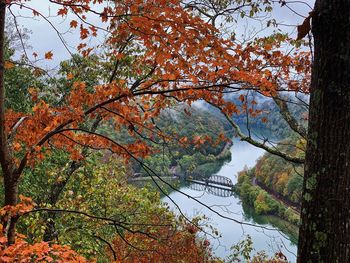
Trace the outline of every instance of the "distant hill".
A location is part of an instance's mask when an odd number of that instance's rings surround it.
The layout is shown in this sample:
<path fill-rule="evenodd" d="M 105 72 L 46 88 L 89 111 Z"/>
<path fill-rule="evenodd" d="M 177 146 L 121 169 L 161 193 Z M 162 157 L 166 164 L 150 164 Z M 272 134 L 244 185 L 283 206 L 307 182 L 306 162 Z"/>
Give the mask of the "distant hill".
<path fill-rule="evenodd" d="M 233 135 L 231 128 L 223 118 L 218 118 L 216 114 L 212 111 L 205 110 L 199 107 L 190 107 L 180 104 L 173 108 L 165 110 L 161 114 L 155 121 L 160 130 L 167 134 L 172 134 L 172 140 L 163 145 L 160 138 L 154 138 L 154 140 L 159 142 L 159 145 L 153 145 L 156 153 L 145 159 L 144 162 L 156 172 L 161 175 L 169 175 L 174 172 L 182 174 L 189 174 L 196 173 L 208 176 L 215 172 L 222 166 L 223 162 L 231 157 L 230 151 L 226 149 L 230 139 Z M 145 173 L 139 164 L 133 163 L 132 167 L 135 173 Z M 197 145 L 192 144 L 197 141 Z"/>
<path fill-rule="evenodd" d="M 285 139 L 293 133 L 287 123 L 282 117 L 278 107 L 272 99 L 258 94 L 248 96 L 244 98 L 244 103 L 239 97 L 243 94 L 238 94 L 227 96 L 227 100 L 231 101 L 241 109 L 243 109 L 245 102 L 252 107 L 262 112 L 255 117 L 249 116 L 247 120 L 247 113 L 242 111 L 240 114 L 232 116 L 233 120 L 237 123 L 242 131 L 247 132 L 247 122 L 253 136 L 258 137 L 266 137 L 272 140 L 279 141 Z M 299 101 L 294 97 L 285 95 L 285 99 L 292 103 L 288 103 L 289 109 L 295 118 L 306 127 L 307 123 L 306 117 L 307 115 L 307 108 Z M 206 110 L 213 114 L 224 123 L 226 129 L 230 129 L 229 124 L 219 110 L 204 102 L 196 104 L 198 108 Z M 300 98 L 304 101 L 308 100 L 308 96 L 303 96 Z"/>

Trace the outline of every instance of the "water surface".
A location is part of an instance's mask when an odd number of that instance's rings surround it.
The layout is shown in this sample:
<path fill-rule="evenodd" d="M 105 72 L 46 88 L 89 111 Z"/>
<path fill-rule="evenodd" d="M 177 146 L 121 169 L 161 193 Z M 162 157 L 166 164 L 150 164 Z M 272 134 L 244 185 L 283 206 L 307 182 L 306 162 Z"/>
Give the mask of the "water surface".
<path fill-rule="evenodd" d="M 252 238 L 254 250 L 257 252 L 262 250 L 271 255 L 276 252 L 281 251 L 287 256 L 290 261 L 295 262 L 296 246 L 288 235 L 276 229 L 277 225 L 281 230 L 292 226 L 286 222 L 275 217 L 261 216 L 256 215 L 249 207 L 244 206 L 238 196 L 221 197 L 213 194 L 207 191 L 196 191 L 201 187 L 194 187 L 198 189 L 193 191 L 193 185 L 189 185 L 180 187 L 180 190 L 211 207 L 216 213 L 178 192 L 169 193 L 169 197 L 174 200 L 184 214 L 190 218 L 199 214 L 202 214 L 209 218 L 209 223 L 215 227 L 223 236 L 218 239 L 209 238 L 216 255 L 224 258 L 229 255 L 231 246 L 245 238 L 249 234 Z M 264 154 L 264 151 L 245 142 L 235 140 L 230 150 L 232 155 L 231 161 L 225 163 L 217 174 L 230 178 L 235 185 L 237 179 L 237 173 L 247 167 L 251 167 L 255 165 L 257 159 Z M 163 201 L 168 203 L 171 208 L 176 210 L 175 205 L 170 201 L 168 197 L 164 197 Z M 221 216 L 229 217 L 233 220 L 226 219 Z M 256 226 L 245 225 L 244 223 L 256 225 Z M 232 221 L 234 220 L 241 222 L 242 224 Z M 272 222 L 275 226 L 271 225 Z"/>

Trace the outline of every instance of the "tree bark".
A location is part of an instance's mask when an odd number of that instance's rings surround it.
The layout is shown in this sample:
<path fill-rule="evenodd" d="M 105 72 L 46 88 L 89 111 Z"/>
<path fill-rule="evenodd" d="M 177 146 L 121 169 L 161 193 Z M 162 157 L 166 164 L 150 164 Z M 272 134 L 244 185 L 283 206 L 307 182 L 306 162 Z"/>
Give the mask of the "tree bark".
<path fill-rule="evenodd" d="M 305 166 L 301 220 L 298 248 L 298 262 L 350 262 L 350 0 L 316 0 L 314 12 L 312 19 L 312 31 L 314 36 L 315 52 L 312 73 L 309 126 Z"/>
<path fill-rule="evenodd" d="M 5 0 L 1 0 L 0 3 L 0 159 L 3 175 L 4 173 L 4 177 L 8 171 L 9 167 L 9 155 L 7 142 L 7 138 L 5 130 L 5 97 L 4 76 L 4 69 L 5 71 L 4 64 L 5 64 L 4 57 L 4 50 L 5 40 L 4 31 L 5 23 L 6 5 L 4 1 Z"/>
<path fill-rule="evenodd" d="M 64 171 L 65 176 L 64 180 L 55 183 L 51 186 L 49 196 L 45 202 L 49 204 L 54 207 L 59 200 L 61 194 L 71 178 L 75 171 L 79 169 L 83 165 L 83 161 L 71 161 L 68 170 Z M 58 234 L 55 225 L 55 221 L 57 217 L 57 212 L 48 212 L 44 218 L 46 222 L 46 226 L 45 231 L 43 236 L 43 240 L 47 242 L 52 241 L 58 238 Z M 91 126 L 90 131 L 95 132 L 99 125 L 102 120 L 101 116 L 98 116 Z M 86 157 L 89 152 L 89 148 L 85 147 L 82 152 L 82 156 Z"/>
<path fill-rule="evenodd" d="M 52 206 L 53 207 L 55 206 L 58 201 L 61 194 L 64 189 L 75 171 L 81 166 L 82 162 L 71 161 L 69 168 L 65 173 L 65 179 L 60 182 L 55 183 L 51 186 L 49 196 L 46 202 Z M 57 217 L 57 213 L 55 212 L 48 212 L 44 217 L 46 223 L 45 231 L 43 235 L 43 241 L 47 242 L 52 241 L 56 239 L 58 239 L 58 234 L 56 230 L 55 223 L 55 221 Z"/>
<path fill-rule="evenodd" d="M 18 174 L 16 173 L 14 163 L 9 148 L 7 135 L 5 129 L 5 95 L 4 76 L 5 66 L 4 56 L 5 34 L 6 1 L 2 0 L 0 2 L 0 160 L 2 172 L 4 180 L 5 198 L 4 205 L 14 206 L 17 204 L 18 190 Z M 8 245 L 14 244 L 15 240 L 15 230 L 17 218 L 16 217 L 12 217 L 5 222 L 4 222 L 7 233 Z"/>
<path fill-rule="evenodd" d="M 18 193 L 18 182 L 11 179 L 15 176 L 13 176 L 13 173 L 9 173 L 6 177 L 4 175 L 5 187 L 5 205 L 13 206 L 17 205 Z M 11 216 L 6 223 L 7 231 L 7 241 L 8 245 L 11 245 L 15 243 L 16 229 L 17 217 L 14 217 L 10 215 Z"/>

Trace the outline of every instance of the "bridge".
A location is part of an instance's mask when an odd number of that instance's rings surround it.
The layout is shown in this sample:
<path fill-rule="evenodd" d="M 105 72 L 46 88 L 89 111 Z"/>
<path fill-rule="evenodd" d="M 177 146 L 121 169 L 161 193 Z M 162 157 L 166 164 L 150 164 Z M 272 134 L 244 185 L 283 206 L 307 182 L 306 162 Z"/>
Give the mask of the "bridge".
<path fill-rule="evenodd" d="M 222 186 L 230 188 L 232 188 L 234 185 L 230 179 L 224 176 L 217 175 L 213 175 L 208 178 L 199 178 L 196 176 L 192 177 L 186 177 L 185 180 L 191 182 L 200 184 Z"/>
<path fill-rule="evenodd" d="M 230 179 L 226 177 L 218 175 L 213 175 L 208 178 L 204 179 L 201 179 L 185 178 L 185 180 L 192 183 L 190 187 L 191 189 L 199 191 L 206 191 L 214 195 L 225 197 L 232 196 L 233 192 L 234 185 Z"/>
<path fill-rule="evenodd" d="M 228 178 L 224 176 L 217 175 L 213 175 L 206 179 L 205 180 L 206 184 L 214 184 L 222 186 L 224 186 L 232 188 L 234 186 L 231 179 Z"/>
<path fill-rule="evenodd" d="M 163 179 L 179 179 L 184 180 L 190 182 L 190 189 L 197 191 L 204 191 L 213 195 L 223 197 L 228 197 L 233 195 L 234 185 L 232 181 L 228 178 L 224 176 L 217 175 L 213 175 L 208 178 L 203 178 L 203 175 L 199 174 L 191 174 L 191 176 L 180 174 L 173 173 L 172 176 L 164 177 L 160 177 Z M 130 182 L 147 180 L 150 178 L 145 175 L 140 173 L 136 173 L 133 177 L 129 179 Z"/>

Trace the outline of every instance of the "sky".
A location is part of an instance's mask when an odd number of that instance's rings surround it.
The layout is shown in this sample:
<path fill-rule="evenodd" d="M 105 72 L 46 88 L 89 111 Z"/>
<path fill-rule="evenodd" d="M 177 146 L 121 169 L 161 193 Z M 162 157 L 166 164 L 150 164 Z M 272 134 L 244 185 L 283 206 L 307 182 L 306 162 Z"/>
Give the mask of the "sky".
<path fill-rule="evenodd" d="M 12 12 L 16 17 L 19 26 L 27 28 L 31 31 L 29 43 L 32 48 L 31 50 L 27 52 L 31 60 L 35 58 L 32 56 L 33 52 L 38 53 L 38 58 L 43 58 L 46 52 L 53 51 L 53 57 L 52 61 L 44 60 L 38 63 L 48 68 L 51 68 L 59 64 L 60 61 L 68 59 L 72 56 L 70 53 L 76 53 L 76 47 L 81 42 L 80 37 L 79 29 L 72 29 L 69 24 L 72 19 L 79 20 L 73 15 L 69 15 L 66 19 L 56 15 L 59 9 L 59 6 L 42 0 L 32 0 L 24 4 L 39 12 L 48 19 L 47 20 L 42 17 L 38 16 L 33 17 L 33 12 L 24 8 L 19 8 L 18 6 L 14 6 L 11 8 Z M 100 19 L 97 17 L 92 15 L 87 18 L 93 25 L 101 25 Z M 97 44 L 103 37 L 93 39 L 92 44 Z M 66 45 L 66 47 L 62 42 L 61 37 Z M 23 54 L 23 49 L 19 52 Z M 7 14 L 13 16 L 9 12 Z M 53 24 L 51 25 L 48 21 L 49 21 Z M 59 31 L 61 38 L 58 34 Z"/>
<path fill-rule="evenodd" d="M 49 23 L 43 19 L 38 17 L 33 18 L 32 11 L 21 9 L 17 6 L 11 6 L 12 13 L 17 17 L 18 24 L 31 30 L 29 43 L 33 48 L 27 52 L 30 58 L 33 59 L 32 52 L 37 53 L 39 58 L 43 58 L 46 52 L 51 51 L 54 53 L 52 61 L 42 60 L 38 65 L 48 68 L 52 68 L 58 65 L 60 61 L 70 58 L 70 54 L 62 43 L 55 29 L 51 27 Z M 75 18 L 71 16 L 66 19 L 56 16 L 58 8 L 58 6 L 47 1 L 39 0 L 32 0 L 24 3 L 25 5 L 30 6 L 44 15 L 55 25 L 56 29 L 62 33 L 62 36 L 71 52 L 76 53 L 75 48 L 79 42 L 79 30 L 68 31 L 70 20 Z M 277 3 L 273 6 L 275 7 L 270 18 L 275 18 L 277 22 L 287 26 L 280 26 L 282 30 L 291 33 L 292 36 L 296 36 L 296 25 L 301 24 L 304 19 L 302 16 L 307 16 L 310 9 L 314 4 L 314 0 L 305 0 L 305 4 L 301 1 L 291 1 L 292 3 L 282 7 Z M 250 19 L 241 20 L 239 24 L 234 27 L 237 36 L 241 37 L 243 34 L 245 38 L 252 35 L 254 31 L 252 28 L 255 28 L 255 32 L 259 32 L 265 25 L 261 25 L 260 23 Z M 87 17 L 92 23 L 101 25 L 98 17 L 94 16 Z M 259 35 L 268 34 L 272 30 L 262 30 Z M 102 38 L 102 36 L 92 41 L 96 44 Z"/>

